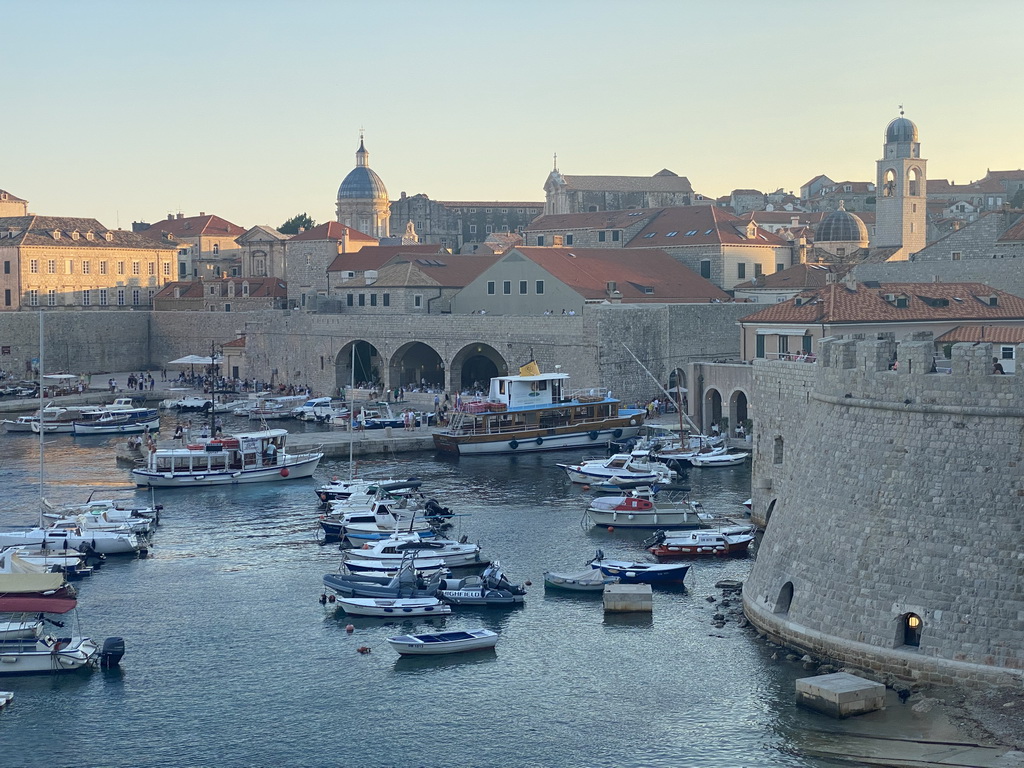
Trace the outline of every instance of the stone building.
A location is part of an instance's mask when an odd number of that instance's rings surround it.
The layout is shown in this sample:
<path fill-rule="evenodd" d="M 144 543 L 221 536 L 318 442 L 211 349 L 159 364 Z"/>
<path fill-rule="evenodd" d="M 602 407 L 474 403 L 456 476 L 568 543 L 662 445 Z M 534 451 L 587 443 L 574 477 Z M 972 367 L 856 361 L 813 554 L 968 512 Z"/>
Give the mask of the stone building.
<path fill-rule="evenodd" d="M 176 247 L 178 252 L 178 279 L 198 278 L 215 279 L 224 276 L 238 276 L 241 272 L 240 266 L 241 248 L 236 239 L 245 233 L 244 229 L 218 216 L 201 212 L 198 216 L 187 217 L 180 213 L 168 215 L 167 219 L 151 224 L 140 222 L 133 222 L 133 232 L 144 232 L 148 238 Z"/>
<path fill-rule="evenodd" d="M 927 196 L 926 160 L 921 157 L 918 130 L 914 123 L 902 116 L 901 110 L 901 116 L 891 121 L 886 128 L 883 156 L 877 163 L 877 188 L 879 192 L 876 202 L 876 228 L 873 249 L 887 251 L 883 259 L 892 261 L 907 260 L 911 254 L 921 251 L 926 246 Z"/>
<path fill-rule="evenodd" d="M 546 200 L 544 210 L 544 215 L 552 215 L 693 205 L 698 204 L 711 205 L 713 201 L 695 193 L 688 179 L 665 169 L 650 177 L 616 176 L 596 176 L 562 175 L 556 166 L 550 173 L 544 185 Z"/>
<path fill-rule="evenodd" d="M 974 220 L 947 234 L 914 254 L 910 260 L 916 262 L 931 262 L 987 259 L 994 260 L 1024 258 L 1024 211 L 1005 208 L 983 213 Z M 1006 272 L 1024 270 L 1020 265 L 1008 264 L 1003 267 Z"/>
<path fill-rule="evenodd" d="M 290 237 L 267 225 L 256 225 L 235 239 L 241 248 L 240 263 L 240 277 L 269 277 L 286 278 L 286 258 L 285 254 L 286 244 Z"/>
<path fill-rule="evenodd" d="M 3 267 L 0 277 L 0 312 L 41 307 L 88 308 L 148 308 L 152 298 L 159 289 L 173 278 L 176 260 L 176 247 L 154 241 L 145 235 L 107 228 L 96 219 L 28 215 L 0 218 L 0 261 Z"/>
<path fill-rule="evenodd" d="M 316 310 L 319 297 L 327 297 L 329 290 L 328 269 L 340 254 L 354 253 L 366 246 L 377 246 L 378 239 L 339 222 L 328 222 L 295 234 L 285 243 L 286 259 L 285 270 L 288 289 L 289 307 L 307 310 Z"/>
<path fill-rule="evenodd" d="M 419 242 L 427 244 L 437 244 L 454 252 L 475 250 L 472 245 L 482 243 L 493 233 L 520 233 L 542 212 L 544 204 L 540 202 L 506 201 L 436 201 L 423 194 L 408 196 L 403 192 L 400 198 L 390 203 L 391 217 L 393 221 L 401 223 L 412 221 L 419 236 Z"/>
<path fill-rule="evenodd" d="M 786 301 L 801 293 L 825 288 L 827 284 L 843 277 L 852 266 L 845 265 L 810 263 L 798 263 L 781 271 L 758 277 L 735 286 L 733 292 L 734 298 L 738 301 L 749 301 L 753 303 L 773 305 Z"/>
<path fill-rule="evenodd" d="M 4 190 L 0 189 L 0 218 L 26 216 L 28 215 L 28 202 Z"/>
<path fill-rule="evenodd" d="M 285 309 L 287 304 L 287 287 L 280 278 L 268 277 L 225 277 L 217 280 L 195 280 L 169 283 L 153 297 L 153 310 L 161 311 L 242 312 Z"/>
<path fill-rule="evenodd" d="M 800 200 L 800 206 L 808 211 L 836 211 L 840 201 L 843 201 L 847 210 L 860 212 L 867 211 L 872 213 L 875 209 L 877 192 L 875 184 L 870 182 L 852 181 L 833 182 L 826 176 L 819 176 L 806 184 L 802 189 L 815 190 L 809 196 Z"/>
<path fill-rule="evenodd" d="M 846 211 L 844 201 L 840 200 L 837 209 L 824 216 L 814 230 L 814 260 L 832 263 L 849 263 L 859 261 L 862 256 L 866 256 L 870 241 L 868 229 L 863 220 L 855 214 Z"/>
<path fill-rule="evenodd" d="M 355 287 L 364 286 L 374 281 L 379 270 L 394 259 L 401 257 L 410 258 L 440 258 L 450 255 L 449 251 L 438 245 L 423 244 L 411 245 L 371 245 L 339 253 L 327 268 L 327 288 L 329 296 L 335 298 L 346 293 Z"/>
<path fill-rule="evenodd" d="M 339 188 L 336 201 L 337 221 L 350 228 L 366 234 L 378 240 L 390 236 L 390 209 L 387 190 L 380 178 L 369 166 L 369 153 L 365 148 L 362 134 L 360 136 L 360 144 L 356 154 L 356 166 L 346 175 Z"/>
<path fill-rule="evenodd" d="M 1021 541 L 1022 452 L 1024 376 L 992 375 L 993 345 L 960 343 L 952 346 L 951 373 L 932 373 L 933 338 L 904 341 L 839 339 L 823 340 L 816 365 L 758 359 L 752 367 L 759 422 L 754 432 L 753 519 L 767 526 L 742 594 L 746 617 L 772 640 L 836 664 L 931 684 L 1024 685 L 1024 573 L 1020 566 Z"/>

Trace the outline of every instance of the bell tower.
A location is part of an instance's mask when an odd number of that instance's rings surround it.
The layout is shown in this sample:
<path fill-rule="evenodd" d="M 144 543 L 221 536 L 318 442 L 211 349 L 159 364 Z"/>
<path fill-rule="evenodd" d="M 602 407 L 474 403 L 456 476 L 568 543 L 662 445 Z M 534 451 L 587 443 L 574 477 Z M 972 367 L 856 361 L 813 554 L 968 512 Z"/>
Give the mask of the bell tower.
<path fill-rule="evenodd" d="M 876 230 L 872 246 L 879 248 L 899 248 L 888 260 L 907 260 L 911 254 L 922 250 L 927 243 L 926 236 L 926 162 L 921 156 L 917 125 L 904 117 L 901 104 L 900 115 L 886 127 L 882 159 L 877 161 L 876 204 Z"/>

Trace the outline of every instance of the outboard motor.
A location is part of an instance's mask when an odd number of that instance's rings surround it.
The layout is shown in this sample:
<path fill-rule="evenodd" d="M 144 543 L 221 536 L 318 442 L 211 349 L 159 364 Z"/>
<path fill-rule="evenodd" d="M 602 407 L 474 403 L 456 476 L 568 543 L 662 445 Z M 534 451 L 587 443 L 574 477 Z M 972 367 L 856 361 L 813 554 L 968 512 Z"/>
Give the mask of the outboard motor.
<path fill-rule="evenodd" d="M 109 669 L 118 667 L 121 659 L 125 652 L 125 644 L 123 638 L 119 637 L 109 637 L 104 640 L 100 655 L 100 664 L 102 668 Z"/>

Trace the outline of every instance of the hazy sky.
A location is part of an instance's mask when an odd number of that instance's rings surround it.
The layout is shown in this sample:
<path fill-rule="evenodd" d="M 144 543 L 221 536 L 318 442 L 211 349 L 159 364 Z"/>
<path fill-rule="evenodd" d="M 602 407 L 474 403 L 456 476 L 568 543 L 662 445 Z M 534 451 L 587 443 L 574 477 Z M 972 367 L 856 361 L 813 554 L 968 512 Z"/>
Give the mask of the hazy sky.
<path fill-rule="evenodd" d="M 304 210 L 320 223 L 333 217 L 337 187 L 353 165 L 360 127 L 364 127 L 371 164 L 395 199 L 403 191 L 443 200 L 540 201 L 554 151 L 563 174 L 652 175 L 664 167 L 689 178 L 697 192 L 716 197 L 737 188 L 794 190 L 820 172 L 836 180 L 873 180 L 884 128 L 901 103 L 918 126 L 930 176 L 965 183 L 995 169 L 1024 167 L 1022 76 L 1019 43 L 1024 4 L 1016 0 L 969 3 L 941 0 L 772 0 L 686 1 L 525 0 L 343 2 L 188 0 L 173 2 L 0 0 L 0 94 L 0 187 L 27 200 L 33 213 L 99 218 L 105 225 L 129 228 L 133 220 L 156 221 L 171 212 L 218 214 L 242 226 L 279 223 Z"/>

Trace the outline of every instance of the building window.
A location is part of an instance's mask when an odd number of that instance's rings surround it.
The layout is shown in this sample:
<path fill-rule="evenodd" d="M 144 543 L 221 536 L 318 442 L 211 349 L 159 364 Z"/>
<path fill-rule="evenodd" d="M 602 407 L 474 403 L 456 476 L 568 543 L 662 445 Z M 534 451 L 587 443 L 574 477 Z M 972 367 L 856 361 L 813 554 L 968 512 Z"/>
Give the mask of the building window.
<path fill-rule="evenodd" d="M 140 263 L 137 261 L 132 261 L 132 275 L 140 275 Z"/>
<path fill-rule="evenodd" d="M 349 293 L 351 294 L 347 294 L 346 299 L 346 304 L 349 308 L 354 306 L 354 294 Z"/>
<path fill-rule="evenodd" d="M 155 290 L 153 289 L 148 289 L 147 292 L 147 302 L 151 305 L 153 301 L 153 298 L 155 294 Z"/>
<path fill-rule="evenodd" d="M 39 267 L 38 260 L 32 259 L 30 262 L 30 273 L 37 274 L 39 271 Z"/>
<path fill-rule="evenodd" d="M 901 616 L 902 636 L 902 645 L 910 647 L 919 647 L 923 628 L 923 622 L 918 614 L 908 613 Z"/>
<path fill-rule="evenodd" d="M 215 243 L 214 243 L 212 247 L 212 253 L 215 255 L 219 254 L 219 244 Z"/>
<path fill-rule="evenodd" d="M 370 306 L 372 307 L 376 307 L 378 303 L 377 298 L 377 294 L 370 294 Z"/>
<path fill-rule="evenodd" d="M 69 258 L 66 262 L 66 274 L 73 274 L 73 266 L 74 262 Z"/>
<path fill-rule="evenodd" d="M 782 464 L 784 459 L 784 441 L 781 436 L 777 436 L 774 441 L 773 464 Z"/>
<path fill-rule="evenodd" d="M 81 263 L 81 270 L 82 274 L 90 274 L 91 270 L 91 261 L 86 260 Z"/>
<path fill-rule="evenodd" d="M 390 294 L 388 293 L 384 293 L 382 299 L 383 306 L 387 307 L 390 306 Z"/>
<path fill-rule="evenodd" d="M 366 295 L 364 294 L 359 294 L 358 297 L 358 306 L 363 307 L 366 305 Z"/>
<path fill-rule="evenodd" d="M 125 288 L 117 288 L 117 306 L 125 306 Z"/>
<path fill-rule="evenodd" d="M 11 306 L 12 298 L 11 289 L 5 289 L 5 306 Z"/>
<path fill-rule="evenodd" d="M 106 261 L 101 261 L 99 264 L 99 272 L 102 276 L 108 274 L 108 265 Z"/>
<path fill-rule="evenodd" d="M 414 308 L 422 308 L 422 295 L 416 294 L 414 297 Z"/>
<path fill-rule="evenodd" d="M 108 306 L 108 291 L 104 287 L 99 290 L 99 304 L 102 306 Z"/>
<path fill-rule="evenodd" d="M 248 297 L 250 292 L 250 287 L 248 281 L 243 281 L 242 286 L 242 297 Z"/>
<path fill-rule="evenodd" d="M 509 210 L 508 208 L 502 208 L 501 211 L 502 214 L 507 214 Z"/>
<path fill-rule="evenodd" d="M 568 246 L 573 245 L 574 239 L 574 235 L 571 233 L 567 233 L 564 239 L 564 243 Z"/>
<path fill-rule="evenodd" d="M 700 263 L 700 276 L 706 279 L 711 279 L 711 260 L 702 260 Z"/>
<path fill-rule="evenodd" d="M 9 260 L 5 260 L 4 263 L 4 274 L 10 274 L 11 272 L 11 263 Z"/>
<path fill-rule="evenodd" d="M 777 272 L 781 272 L 785 268 L 784 264 L 780 263 L 776 263 L 776 267 L 775 271 Z"/>
<path fill-rule="evenodd" d="M 91 306 L 91 292 L 88 288 L 82 291 L 82 306 Z"/>
<path fill-rule="evenodd" d="M 170 277 L 171 271 L 171 266 L 170 262 L 165 262 L 163 265 L 163 275 L 166 277 Z"/>
<path fill-rule="evenodd" d="M 125 275 L 125 264 L 122 260 L 117 263 L 117 275 Z"/>
<path fill-rule="evenodd" d="M 511 295 L 511 281 L 503 281 L 503 295 Z"/>
<path fill-rule="evenodd" d="M 746 275 L 746 267 L 745 263 L 740 262 L 737 266 L 737 277 L 740 279 L 744 279 Z"/>
<path fill-rule="evenodd" d="M 154 276 L 156 271 L 156 264 L 153 262 L 148 262 L 148 272 L 149 276 Z"/>
<path fill-rule="evenodd" d="M 961 260 L 961 252 L 952 252 L 951 257 L 952 261 L 957 261 Z"/>
<path fill-rule="evenodd" d="M 179 262 L 179 277 L 183 278 L 187 276 L 187 266 L 185 262 Z"/>
<path fill-rule="evenodd" d="M 763 274 L 762 265 L 759 263 L 754 263 L 754 276 L 759 277 Z"/>
<path fill-rule="evenodd" d="M 31 289 L 28 291 L 29 305 L 34 307 L 39 305 L 38 290 L 34 289 Z"/>
<path fill-rule="evenodd" d="M 472 213 L 476 213 L 476 208 L 474 207 L 470 208 L 469 207 L 469 212 Z"/>
<path fill-rule="evenodd" d="M 140 305 L 140 289 L 132 289 L 132 305 Z"/>
<path fill-rule="evenodd" d="M 485 233 L 490 234 L 493 230 L 492 225 L 487 224 L 489 225 L 485 225 Z"/>
<path fill-rule="evenodd" d="M 619 241 L 620 239 L 620 231 L 616 230 L 612 230 L 612 241 Z"/>
<path fill-rule="evenodd" d="M 778 349 L 779 357 L 781 358 L 787 355 L 789 351 L 788 347 L 788 343 L 789 337 L 785 335 L 779 335 L 778 338 Z"/>
<path fill-rule="evenodd" d="M 47 304 L 52 307 L 57 305 L 57 301 L 56 290 L 50 289 L 47 293 Z"/>
<path fill-rule="evenodd" d="M 606 231 L 599 231 L 598 234 L 598 242 L 605 242 L 606 240 Z"/>
<path fill-rule="evenodd" d="M 759 359 L 765 359 L 765 348 L 764 335 L 758 334 L 756 337 L 756 349 L 755 356 Z"/>
<path fill-rule="evenodd" d="M 56 274 L 56 260 L 50 259 L 47 263 L 47 274 Z"/>
<path fill-rule="evenodd" d="M 469 230 L 470 234 L 476 234 L 477 229 L 477 225 L 473 224 L 469 225 Z"/>
<path fill-rule="evenodd" d="M 488 295 L 495 295 L 496 291 L 496 285 L 495 281 L 487 281 L 487 287 L 486 291 Z"/>
<path fill-rule="evenodd" d="M 1014 360 L 1014 347 L 1010 346 L 1002 346 L 1000 354 L 1003 360 Z"/>
<path fill-rule="evenodd" d="M 540 234 L 537 238 L 537 245 L 540 246 L 544 246 L 545 242 L 545 236 L 541 235 Z"/>
<path fill-rule="evenodd" d="M 535 285 L 537 295 L 544 295 L 544 280 L 537 280 Z"/>

